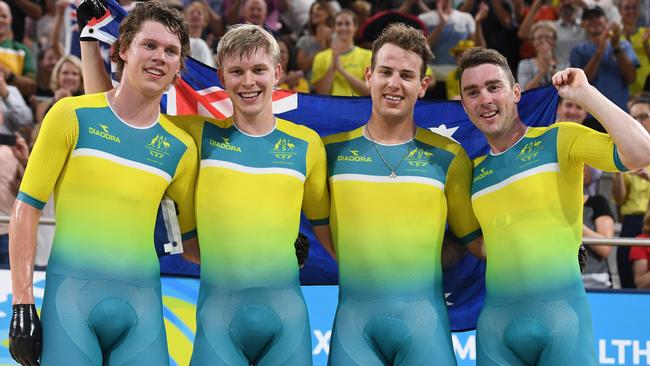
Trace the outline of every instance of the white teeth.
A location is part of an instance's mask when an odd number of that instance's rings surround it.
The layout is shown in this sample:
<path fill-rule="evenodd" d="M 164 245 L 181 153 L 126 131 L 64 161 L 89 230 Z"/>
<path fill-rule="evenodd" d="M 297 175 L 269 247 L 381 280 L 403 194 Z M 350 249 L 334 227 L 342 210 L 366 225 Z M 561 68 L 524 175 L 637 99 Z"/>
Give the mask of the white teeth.
<path fill-rule="evenodd" d="M 384 97 L 389 100 L 394 101 L 398 101 L 402 99 L 402 98 L 397 96 L 385 95 Z"/>
<path fill-rule="evenodd" d="M 258 95 L 260 93 L 258 92 L 253 92 L 249 93 L 240 93 L 240 95 L 244 98 L 252 98 Z"/>
<path fill-rule="evenodd" d="M 493 112 L 489 112 L 481 114 L 482 117 L 485 118 L 490 118 L 497 115 L 497 111 L 491 111 Z"/>
<path fill-rule="evenodd" d="M 162 76 L 164 74 L 158 70 L 152 69 L 147 69 L 146 71 L 151 74 L 158 76 Z"/>

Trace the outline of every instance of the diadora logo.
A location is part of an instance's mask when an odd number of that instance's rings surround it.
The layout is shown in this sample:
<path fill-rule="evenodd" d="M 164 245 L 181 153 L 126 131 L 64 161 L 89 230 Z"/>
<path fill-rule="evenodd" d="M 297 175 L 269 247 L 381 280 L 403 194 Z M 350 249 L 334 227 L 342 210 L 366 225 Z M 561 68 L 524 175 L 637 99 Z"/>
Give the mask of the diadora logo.
<path fill-rule="evenodd" d="M 530 161 L 536 158 L 539 153 L 543 147 L 541 141 L 535 141 L 527 144 L 523 147 L 517 157 L 520 161 L 526 162 Z"/>
<path fill-rule="evenodd" d="M 230 151 L 241 152 L 241 147 L 230 144 L 230 139 L 228 138 L 222 137 L 222 142 L 212 139 L 209 140 L 209 144 L 212 146 Z"/>
<path fill-rule="evenodd" d="M 415 148 L 409 152 L 405 159 L 409 165 L 416 167 L 424 167 L 429 163 L 430 159 L 433 155 L 433 153 L 425 150 L 421 148 Z"/>
<path fill-rule="evenodd" d="M 151 142 L 145 146 L 151 156 L 158 159 L 161 159 L 169 154 L 169 150 L 171 146 L 166 137 L 162 135 L 158 134 L 150 141 Z"/>
<path fill-rule="evenodd" d="M 280 138 L 275 144 L 273 149 L 269 152 L 277 158 L 283 160 L 288 160 L 292 158 L 292 157 L 298 153 L 295 151 L 296 145 L 288 139 L 284 138 Z"/>
<path fill-rule="evenodd" d="M 492 169 L 486 170 L 485 168 L 481 168 L 480 171 L 480 173 L 478 175 L 474 177 L 473 182 L 475 183 L 492 174 L 493 174 L 493 170 Z"/>
<path fill-rule="evenodd" d="M 337 157 L 337 161 L 344 161 L 359 162 L 372 163 L 372 159 L 371 158 L 366 156 L 360 155 L 358 150 L 349 150 L 350 154 L 351 155 L 338 155 Z"/>
<path fill-rule="evenodd" d="M 89 127 L 88 130 L 89 133 L 112 142 L 121 143 L 120 138 L 110 133 L 107 125 L 99 124 L 97 125 L 101 128 L 99 129 L 93 127 Z"/>

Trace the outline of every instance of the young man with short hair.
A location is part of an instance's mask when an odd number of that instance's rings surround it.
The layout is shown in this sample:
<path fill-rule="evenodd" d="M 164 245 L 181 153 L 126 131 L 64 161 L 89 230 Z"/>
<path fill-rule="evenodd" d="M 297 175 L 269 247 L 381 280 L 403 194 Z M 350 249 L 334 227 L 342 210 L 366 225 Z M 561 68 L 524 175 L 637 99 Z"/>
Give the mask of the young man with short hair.
<path fill-rule="evenodd" d="M 45 365 L 117 364 L 124 365 L 168 365 L 169 361 L 162 310 L 159 263 L 152 244 L 153 232 L 158 205 L 164 194 L 170 197 L 178 204 L 180 228 L 188 242 L 195 241 L 194 188 L 197 170 L 197 152 L 192 138 L 161 114 L 159 105 L 162 94 L 176 78 L 189 51 L 188 30 L 180 13 L 156 2 L 146 2 L 138 5 L 122 24 L 113 55 L 121 75 L 121 85 L 105 93 L 62 99 L 50 111 L 45 119 L 28 164 L 11 218 L 10 241 L 14 312 L 10 329 L 10 349 L 13 357 L 23 365 L 38 364 L 41 342 L 40 325 L 36 312 L 32 287 L 33 262 L 40 211 L 53 191 L 55 196 L 57 228 L 49 262 L 42 311 L 43 327 L 41 363 Z"/>
<path fill-rule="evenodd" d="M 472 213 L 469 196 L 471 185 L 471 162 L 462 147 L 452 140 L 416 126 L 413 116 L 415 102 L 425 94 L 429 81 L 425 75 L 427 64 L 432 55 L 422 31 L 402 25 L 392 25 L 374 42 L 371 66 L 366 69 L 365 80 L 372 98 L 372 114 L 367 124 L 354 130 L 329 136 L 324 139 L 328 158 L 328 173 L 331 197 L 332 236 L 339 264 L 339 302 L 331 340 L 330 365 L 455 365 L 442 284 L 441 250 L 446 221 L 462 243 L 477 246 L 481 236 L 478 224 Z"/>
<path fill-rule="evenodd" d="M 486 277 L 487 294 L 477 327 L 477 365 L 511 365 L 526 364 L 549 365 L 597 365 L 594 353 L 590 311 L 576 258 L 582 237 L 583 167 L 585 163 L 605 171 L 620 171 L 649 165 L 650 161 L 650 135 L 633 119 L 589 84 L 582 69 L 569 68 L 554 75 L 552 79 L 561 98 L 575 101 L 601 122 L 610 135 L 600 133 L 575 123 L 556 123 L 548 127 L 526 127 L 518 116 L 517 105 L 522 93 L 504 57 L 495 50 L 478 48 L 466 51 L 460 63 L 461 102 L 471 121 L 485 135 L 490 147 L 490 154 L 475 159 L 472 192 L 472 205 L 483 232 L 488 261 Z"/>

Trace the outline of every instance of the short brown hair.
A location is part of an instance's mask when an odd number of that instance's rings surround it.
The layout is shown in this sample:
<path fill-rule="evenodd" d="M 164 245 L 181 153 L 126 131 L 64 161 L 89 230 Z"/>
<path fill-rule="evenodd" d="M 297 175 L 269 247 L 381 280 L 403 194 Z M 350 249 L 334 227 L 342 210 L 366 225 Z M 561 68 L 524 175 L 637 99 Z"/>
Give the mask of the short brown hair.
<path fill-rule="evenodd" d="M 415 53 L 421 58 L 422 62 L 420 70 L 420 79 L 424 78 L 427 68 L 428 63 L 434 58 L 433 54 L 422 31 L 407 25 L 400 23 L 395 23 L 384 29 L 379 37 L 374 41 L 373 45 L 371 63 L 371 69 L 374 70 L 377 54 L 383 45 L 389 43 L 399 47 L 407 51 Z"/>
<path fill-rule="evenodd" d="M 137 33 L 141 31 L 143 24 L 147 21 L 152 21 L 157 22 L 163 25 L 172 33 L 178 36 L 181 44 L 181 67 L 184 63 L 184 59 L 190 54 L 189 28 L 180 12 L 172 7 L 165 5 L 157 1 L 149 1 L 145 2 L 140 2 L 122 22 L 119 29 L 119 39 L 114 43 L 111 58 L 117 65 L 117 72 L 118 78 L 120 78 L 124 67 L 124 63 L 119 54 L 121 50 L 125 50 L 129 48 Z"/>
<path fill-rule="evenodd" d="M 274 65 L 280 63 L 280 51 L 276 40 L 270 33 L 259 26 L 248 23 L 249 24 L 239 24 L 229 27 L 226 33 L 219 42 L 217 50 L 217 59 L 218 67 L 222 69 L 225 58 L 234 56 L 241 58 L 252 55 L 259 49 L 265 50 L 272 59 Z"/>
<path fill-rule="evenodd" d="M 459 63 L 459 69 L 458 73 L 459 83 L 462 78 L 462 74 L 466 69 L 476 67 L 485 64 L 492 64 L 501 68 L 507 76 L 510 86 L 514 86 L 516 83 L 515 79 L 507 61 L 507 59 L 496 50 L 479 47 L 466 50 L 463 54 Z"/>

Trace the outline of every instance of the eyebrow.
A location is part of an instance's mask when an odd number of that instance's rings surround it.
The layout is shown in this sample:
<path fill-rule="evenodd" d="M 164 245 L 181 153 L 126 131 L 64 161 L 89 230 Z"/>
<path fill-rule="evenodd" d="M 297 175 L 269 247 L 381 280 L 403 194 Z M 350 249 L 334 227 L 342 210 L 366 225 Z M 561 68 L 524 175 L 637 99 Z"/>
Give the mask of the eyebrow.
<path fill-rule="evenodd" d="M 496 84 L 504 84 L 504 81 L 499 79 L 490 79 L 492 80 L 488 80 L 483 84 L 486 86 L 488 86 Z M 463 91 L 466 91 L 472 89 L 476 89 L 480 87 L 476 84 L 471 84 L 473 85 L 469 85 L 463 88 Z"/>

